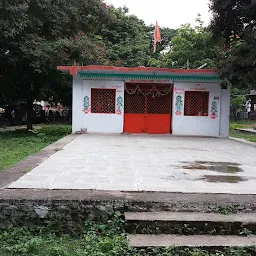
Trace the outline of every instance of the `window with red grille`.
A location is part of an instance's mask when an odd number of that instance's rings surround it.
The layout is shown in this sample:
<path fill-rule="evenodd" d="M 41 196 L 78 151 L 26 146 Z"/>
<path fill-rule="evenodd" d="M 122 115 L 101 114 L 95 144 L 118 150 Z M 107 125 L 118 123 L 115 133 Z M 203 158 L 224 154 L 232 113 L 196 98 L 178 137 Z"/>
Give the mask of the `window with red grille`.
<path fill-rule="evenodd" d="M 186 91 L 185 94 L 184 113 L 185 116 L 208 116 L 209 104 L 209 92 L 193 91 Z"/>
<path fill-rule="evenodd" d="M 116 91 L 115 89 L 91 89 L 91 112 L 94 113 L 99 113 L 114 114 L 115 112 Z"/>

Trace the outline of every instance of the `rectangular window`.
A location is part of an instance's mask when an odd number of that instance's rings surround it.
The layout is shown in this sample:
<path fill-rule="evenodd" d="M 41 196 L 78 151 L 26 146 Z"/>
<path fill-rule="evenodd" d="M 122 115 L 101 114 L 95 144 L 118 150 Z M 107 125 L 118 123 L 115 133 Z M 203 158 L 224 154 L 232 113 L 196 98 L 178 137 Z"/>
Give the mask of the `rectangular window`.
<path fill-rule="evenodd" d="M 115 112 L 116 91 L 116 89 L 91 89 L 91 112 L 94 113 L 99 113 L 114 114 Z"/>
<path fill-rule="evenodd" d="M 184 113 L 185 116 L 208 116 L 209 104 L 209 92 L 193 91 L 186 91 L 185 94 Z"/>

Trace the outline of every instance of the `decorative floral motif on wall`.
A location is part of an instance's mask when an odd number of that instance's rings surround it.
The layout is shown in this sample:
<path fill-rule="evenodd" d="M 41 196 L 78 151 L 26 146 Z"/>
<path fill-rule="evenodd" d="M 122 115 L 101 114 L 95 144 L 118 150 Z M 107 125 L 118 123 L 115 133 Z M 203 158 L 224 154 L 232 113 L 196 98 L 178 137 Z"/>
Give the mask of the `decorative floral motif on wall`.
<path fill-rule="evenodd" d="M 123 104 L 123 98 L 120 96 L 119 96 L 116 101 L 116 114 L 122 115 L 120 114 L 122 114 Z"/>
<path fill-rule="evenodd" d="M 182 115 L 183 102 L 182 97 L 181 95 L 177 95 L 176 100 L 175 106 L 176 110 L 175 114 L 179 116 Z"/>
<path fill-rule="evenodd" d="M 211 117 L 212 119 L 216 119 L 218 116 L 218 106 L 216 101 L 213 101 L 211 105 Z"/>
<path fill-rule="evenodd" d="M 83 111 L 86 115 L 87 114 L 90 112 L 90 98 L 87 96 L 85 96 L 84 99 L 83 107 Z"/>

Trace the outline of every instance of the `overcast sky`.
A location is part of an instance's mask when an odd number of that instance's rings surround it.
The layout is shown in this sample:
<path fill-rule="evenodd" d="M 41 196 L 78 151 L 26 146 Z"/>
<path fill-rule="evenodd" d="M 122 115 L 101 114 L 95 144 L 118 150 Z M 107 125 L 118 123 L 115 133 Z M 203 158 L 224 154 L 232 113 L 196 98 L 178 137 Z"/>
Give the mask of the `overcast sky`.
<path fill-rule="evenodd" d="M 145 21 L 147 25 L 151 24 L 155 24 L 155 21 L 158 20 L 159 26 L 164 27 L 174 28 L 178 28 L 181 24 L 190 23 L 194 24 L 194 21 L 198 13 L 201 13 L 202 19 L 206 25 L 210 22 L 209 4 L 209 0 L 105 0 L 105 3 L 112 4 L 116 7 L 128 6 L 131 14 L 134 14 Z"/>

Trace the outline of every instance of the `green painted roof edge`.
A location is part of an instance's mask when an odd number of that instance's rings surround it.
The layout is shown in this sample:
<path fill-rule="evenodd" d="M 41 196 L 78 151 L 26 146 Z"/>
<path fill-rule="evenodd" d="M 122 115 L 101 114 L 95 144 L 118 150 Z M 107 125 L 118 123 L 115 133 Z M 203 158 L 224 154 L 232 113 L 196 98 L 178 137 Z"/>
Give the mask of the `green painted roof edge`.
<path fill-rule="evenodd" d="M 220 77 L 217 75 L 204 75 L 206 76 L 198 75 L 161 75 L 133 74 L 121 74 L 123 73 L 118 74 L 90 73 L 78 72 L 81 78 L 86 78 L 111 79 L 146 79 L 150 80 L 155 79 L 162 79 L 164 80 L 169 79 L 178 81 L 187 80 L 206 81 L 221 81 Z"/>

